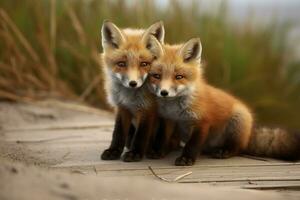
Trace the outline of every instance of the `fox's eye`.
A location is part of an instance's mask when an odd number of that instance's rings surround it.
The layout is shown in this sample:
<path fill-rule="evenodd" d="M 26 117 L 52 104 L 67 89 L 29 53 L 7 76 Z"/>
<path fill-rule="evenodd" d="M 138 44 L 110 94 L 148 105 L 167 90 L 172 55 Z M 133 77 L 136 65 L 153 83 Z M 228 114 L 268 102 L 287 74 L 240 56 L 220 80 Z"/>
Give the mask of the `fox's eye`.
<path fill-rule="evenodd" d="M 175 76 L 176 80 L 178 80 L 184 78 L 182 75 L 177 75 Z"/>
<path fill-rule="evenodd" d="M 161 77 L 161 75 L 159 74 L 153 74 L 152 76 L 156 79 L 160 79 Z"/>
<path fill-rule="evenodd" d="M 117 66 L 120 67 L 126 67 L 126 62 L 122 61 L 118 62 L 117 61 Z"/>
<path fill-rule="evenodd" d="M 150 63 L 148 62 L 141 62 L 140 65 L 141 67 L 145 67 L 150 65 Z"/>

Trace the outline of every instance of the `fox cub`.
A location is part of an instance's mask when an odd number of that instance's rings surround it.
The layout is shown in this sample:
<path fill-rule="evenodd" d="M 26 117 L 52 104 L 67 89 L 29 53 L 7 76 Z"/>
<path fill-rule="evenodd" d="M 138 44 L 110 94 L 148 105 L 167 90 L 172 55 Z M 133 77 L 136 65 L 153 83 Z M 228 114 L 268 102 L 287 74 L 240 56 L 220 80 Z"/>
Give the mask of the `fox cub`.
<path fill-rule="evenodd" d="M 114 130 L 110 147 L 103 152 L 101 156 L 102 160 L 110 160 L 119 159 L 123 151 L 126 141 L 129 143 L 129 151 L 124 154 L 123 160 L 128 162 L 141 160 L 146 150 L 151 137 L 157 126 L 157 108 L 154 95 L 150 93 L 146 82 L 151 63 L 153 62 L 156 49 L 156 46 L 163 44 L 164 40 L 164 27 L 162 22 L 155 23 L 146 30 L 128 29 L 120 29 L 114 24 L 108 21 L 104 21 L 102 28 L 102 45 L 103 49 L 102 60 L 105 71 L 105 86 L 109 103 L 116 108 L 116 117 Z M 130 134 L 134 136 L 128 140 Z"/>
<path fill-rule="evenodd" d="M 166 45 L 160 44 L 155 46 L 157 59 L 153 61 L 150 72 L 150 80 L 152 91 L 157 97 L 159 115 L 167 119 L 166 131 L 164 133 L 163 143 L 167 144 L 171 137 L 176 124 L 180 131 L 187 139 L 186 143 L 183 149 L 181 156 L 176 159 L 175 165 L 193 165 L 200 151 L 210 153 L 217 158 L 225 158 L 236 155 L 243 152 L 260 156 L 267 156 L 279 158 L 296 159 L 300 158 L 300 136 L 296 134 L 289 134 L 283 130 L 277 129 L 253 128 L 253 117 L 249 108 L 241 101 L 229 94 L 208 84 L 203 77 L 203 69 L 200 62 L 201 58 L 202 47 L 199 38 L 194 38 L 182 45 Z"/>

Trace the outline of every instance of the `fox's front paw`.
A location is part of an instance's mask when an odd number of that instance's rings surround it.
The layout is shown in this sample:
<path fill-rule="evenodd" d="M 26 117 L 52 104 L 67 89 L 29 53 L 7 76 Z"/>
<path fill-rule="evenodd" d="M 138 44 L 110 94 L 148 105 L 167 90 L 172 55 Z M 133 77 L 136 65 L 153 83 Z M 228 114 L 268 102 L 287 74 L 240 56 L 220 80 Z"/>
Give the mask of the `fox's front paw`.
<path fill-rule="evenodd" d="M 129 151 L 125 153 L 123 157 L 123 161 L 126 162 L 136 162 L 142 160 L 142 156 L 143 158 L 142 154 L 139 153 L 134 151 Z"/>
<path fill-rule="evenodd" d="M 191 166 L 195 163 L 195 159 L 190 157 L 185 156 L 182 156 L 178 157 L 175 161 L 175 165 L 178 166 Z"/>
<path fill-rule="evenodd" d="M 120 150 L 116 149 L 107 149 L 102 153 L 101 158 L 103 160 L 115 160 L 119 159 L 122 153 Z"/>

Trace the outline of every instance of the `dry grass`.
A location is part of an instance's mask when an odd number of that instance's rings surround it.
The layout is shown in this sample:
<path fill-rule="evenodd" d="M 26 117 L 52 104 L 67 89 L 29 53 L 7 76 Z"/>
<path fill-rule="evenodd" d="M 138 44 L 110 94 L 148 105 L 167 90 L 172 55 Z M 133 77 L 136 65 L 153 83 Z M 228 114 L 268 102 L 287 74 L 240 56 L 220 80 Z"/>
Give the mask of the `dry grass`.
<path fill-rule="evenodd" d="M 238 28 L 228 19 L 229 13 L 224 3 L 215 14 L 199 12 L 197 2 L 183 8 L 177 1 L 173 1 L 171 5 L 164 9 L 159 8 L 151 0 L 137 1 L 129 5 L 120 0 L 113 1 L 103 0 L 92 0 L 88 1 L 80 0 L 73 1 L 69 0 L 62 1 L 50 0 L 41 1 L 37 0 L 24 0 L 17 3 L 7 0 L 2 0 L 0 11 L 0 98 L 18 101 L 25 101 L 52 97 L 77 100 L 107 109 L 103 87 L 103 80 L 101 66 L 99 59 L 100 45 L 100 27 L 103 19 L 110 19 L 122 27 L 146 27 L 157 20 L 163 20 L 166 28 L 166 38 L 169 43 L 184 41 L 192 37 L 200 36 L 204 47 L 204 60 L 206 68 L 206 75 L 210 83 L 230 91 L 249 103 L 256 113 L 259 122 L 277 124 L 294 128 L 300 128 L 299 121 L 300 105 L 300 59 L 295 59 L 291 56 L 293 49 L 287 46 L 288 35 L 290 28 L 288 23 L 273 22 L 259 28 L 252 23 L 251 18 Z"/>

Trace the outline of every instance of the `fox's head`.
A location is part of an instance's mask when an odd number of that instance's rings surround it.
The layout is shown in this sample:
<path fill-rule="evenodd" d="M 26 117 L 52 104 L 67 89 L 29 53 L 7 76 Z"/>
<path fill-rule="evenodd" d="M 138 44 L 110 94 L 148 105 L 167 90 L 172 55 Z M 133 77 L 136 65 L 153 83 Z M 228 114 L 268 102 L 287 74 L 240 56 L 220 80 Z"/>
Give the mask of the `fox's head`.
<path fill-rule="evenodd" d="M 182 45 L 159 45 L 156 50 L 157 54 L 157 59 L 153 61 L 150 73 L 150 81 L 153 91 L 157 96 L 162 97 L 172 97 L 183 96 L 188 95 L 192 93 L 202 77 L 202 70 L 200 64 L 202 48 L 201 43 L 199 38 L 194 38 Z"/>
<path fill-rule="evenodd" d="M 146 79 L 150 70 L 150 66 L 155 57 L 156 51 L 158 45 L 163 44 L 165 32 L 164 27 L 162 22 L 158 22 L 152 25 L 146 30 L 124 29 L 120 29 L 114 24 L 106 20 L 103 24 L 101 32 L 102 34 L 102 43 L 103 51 L 102 58 L 105 66 L 109 74 L 118 81 L 124 86 L 130 88 L 138 88 L 142 86 Z"/>

